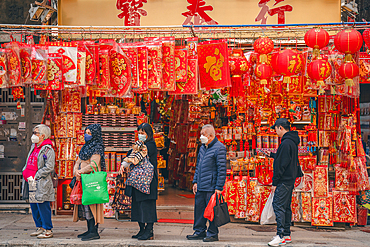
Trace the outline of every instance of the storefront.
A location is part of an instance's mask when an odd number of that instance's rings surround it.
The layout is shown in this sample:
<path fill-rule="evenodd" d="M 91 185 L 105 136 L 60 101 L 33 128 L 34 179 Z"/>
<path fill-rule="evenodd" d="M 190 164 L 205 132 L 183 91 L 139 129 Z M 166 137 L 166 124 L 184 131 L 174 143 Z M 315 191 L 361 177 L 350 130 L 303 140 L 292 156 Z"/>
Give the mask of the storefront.
<path fill-rule="evenodd" d="M 335 222 L 357 224 L 359 213 L 355 195 L 365 195 L 370 189 L 365 153 L 362 147 L 360 126 L 359 83 L 367 80 L 369 74 L 363 46 L 362 35 L 356 30 L 367 29 L 366 23 L 353 26 L 334 25 L 316 26 L 311 25 L 301 26 L 250 27 L 180 26 L 170 28 L 128 28 L 124 31 L 116 27 L 91 27 L 87 30 L 79 27 L 62 27 L 58 30 L 41 29 L 32 31 L 27 27 L 12 28 L 14 33 L 27 32 L 42 36 L 38 45 L 33 44 L 33 38 L 30 34 L 23 41 L 4 44 L 0 52 L 0 60 L 3 64 L 0 76 L 0 87 L 10 92 L 15 101 L 12 106 L 19 109 L 19 122 L 13 124 L 10 113 L 3 114 L 1 129 L 18 129 L 21 134 L 24 120 L 21 115 L 25 92 L 33 92 L 25 97 L 43 98 L 42 117 L 31 124 L 41 122 L 50 126 L 56 154 L 56 171 L 58 175 L 57 200 L 54 206 L 56 213 L 69 214 L 73 206 L 69 203 L 70 182 L 76 157 L 84 143 L 84 127 L 97 122 L 102 126 L 108 184 L 111 202 L 106 205 L 105 215 L 113 218 L 116 212 L 110 205 L 117 199 L 118 212 L 129 215 L 130 199 L 119 196 L 115 178 L 122 159 L 136 139 L 136 127 L 146 121 L 153 126 L 158 150 L 159 186 L 159 201 L 165 205 L 175 201 L 179 206 L 192 204 L 191 192 L 193 175 L 195 171 L 200 129 L 205 124 L 214 124 L 217 137 L 227 148 L 227 178 L 223 192 L 232 216 L 250 222 L 259 222 L 261 213 L 271 190 L 272 160 L 264 156 L 264 151 L 276 151 L 280 141 L 274 131 L 269 128 L 277 118 L 284 117 L 291 121 L 293 129 L 298 131 L 301 141 L 299 148 L 299 161 L 305 176 L 297 180 L 292 200 L 293 222 L 309 222 L 316 226 L 333 226 Z M 11 148 L 4 138 L 0 153 L 1 167 L 11 167 L 11 163 L 5 161 Z M 27 140 L 26 136 L 20 135 L 17 140 Z M 22 165 L 13 171 L 19 173 Z"/>

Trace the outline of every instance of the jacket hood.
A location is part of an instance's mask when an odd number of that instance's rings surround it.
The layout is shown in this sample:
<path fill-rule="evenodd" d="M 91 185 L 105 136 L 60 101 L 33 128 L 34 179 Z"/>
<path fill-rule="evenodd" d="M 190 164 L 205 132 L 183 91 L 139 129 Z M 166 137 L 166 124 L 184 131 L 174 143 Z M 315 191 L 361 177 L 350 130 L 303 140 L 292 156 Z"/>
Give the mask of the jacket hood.
<path fill-rule="evenodd" d="M 39 146 L 36 147 L 39 148 L 40 148 L 44 146 L 45 145 L 51 145 L 53 148 L 53 144 L 51 140 L 49 139 L 44 140 Z"/>
<path fill-rule="evenodd" d="M 296 131 L 290 131 L 286 133 L 285 132 L 284 136 L 283 136 L 281 141 L 284 141 L 285 139 L 289 139 L 291 140 L 298 146 L 300 142 L 300 137 L 299 139 L 298 132 Z"/>

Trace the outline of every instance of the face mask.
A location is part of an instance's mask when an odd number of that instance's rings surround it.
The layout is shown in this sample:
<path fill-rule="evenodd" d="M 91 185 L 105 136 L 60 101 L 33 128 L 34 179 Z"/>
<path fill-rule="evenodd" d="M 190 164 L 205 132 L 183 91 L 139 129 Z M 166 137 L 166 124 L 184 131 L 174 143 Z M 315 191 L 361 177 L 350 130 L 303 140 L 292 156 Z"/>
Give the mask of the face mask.
<path fill-rule="evenodd" d="M 32 143 L 39 143 L 39 137 L 36 135 L 32 135 L 31 140 Z"/>
<path fill-rule="evenodd" d="M 145 140 L 146 142 L 146 135 L 140 134 L 138 134 L 138 138 L 139 140 L 144 142 Z"/>
<path fill-rule="evenodd" d="M 201 135 L 200 140 L 202 144 L 204 144 L 208 143 L 208 138 L 205 136 Z"/>
<path fill-rule="evenodd" d="M 91 141 L 90 140 L 92 139 L 92 135 L 86 134 L 86 132 L 84 136 L 85 142 Z"/>

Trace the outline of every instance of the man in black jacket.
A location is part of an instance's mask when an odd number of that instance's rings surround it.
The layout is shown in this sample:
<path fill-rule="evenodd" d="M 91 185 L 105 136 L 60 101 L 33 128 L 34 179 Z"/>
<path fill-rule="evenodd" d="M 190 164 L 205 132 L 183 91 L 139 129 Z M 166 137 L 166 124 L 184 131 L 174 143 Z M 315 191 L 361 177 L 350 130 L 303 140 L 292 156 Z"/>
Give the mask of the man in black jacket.
<path fill-rule="evenodd" d="M 276 120 L 275 124 L 270 128 L 275 129 L 277 134 L 281 139 L 281 143 L 276 153 L 267 153 L 270 157 L 274 158 L 273 168 L 272 189 L 275 192 L 273 200 L 273 208 L 276 216 L 277 228 L 277 235 L 269 242 L 269 246 L 277 246 L 292 242 L 291 241 L 290 233 L 291 217 L 292 213 L 291 208 L 291 199 L 295 181 L 297 177 L 302 177 L 303 175 L 299 164 L 298 155 L 298 144 L 301 142 L 297 131 L 290 131 L 290 123 L 286 118 L 281 118 Z"/>

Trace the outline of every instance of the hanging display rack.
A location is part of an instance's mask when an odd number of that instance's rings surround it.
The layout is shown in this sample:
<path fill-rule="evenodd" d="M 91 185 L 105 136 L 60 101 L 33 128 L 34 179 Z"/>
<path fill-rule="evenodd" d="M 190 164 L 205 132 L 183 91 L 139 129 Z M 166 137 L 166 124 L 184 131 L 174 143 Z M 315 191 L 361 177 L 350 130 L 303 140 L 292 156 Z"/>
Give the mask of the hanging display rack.
<path fill-rule="evenodd" d="M 216 39 L 225 38 L 237 40 L 248 39 L 243 42 L 249 43 L 261 36 L 266 36 L 272 39 L 289 40 L 293 39 L 298 41 L 303 39 L 305 32 L 313 27 L 319 27 L 328 31 L 332 36 L 344 28 L 349 27 L 359 30 L 370 27 L 370 23 L 364 22 L 344 22 L 342 23 L 317 23 L 295 24 L 256 25 L 193 25 L 161 26 L 129 26 L 63 26 L 41 25 L 27 25 L 5 24 L 0 24 L 0 35 L 12 35 L 16 34 L 23 35 L 44 35 L 64 39 L 97 39 L 101 38 L 120 39 L 139 39 L 150 36 L 172 36 L 179 38 L 195 37 L 206 39 Z"/>

